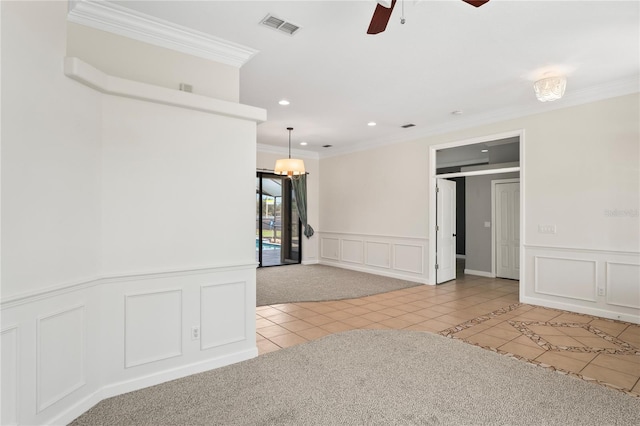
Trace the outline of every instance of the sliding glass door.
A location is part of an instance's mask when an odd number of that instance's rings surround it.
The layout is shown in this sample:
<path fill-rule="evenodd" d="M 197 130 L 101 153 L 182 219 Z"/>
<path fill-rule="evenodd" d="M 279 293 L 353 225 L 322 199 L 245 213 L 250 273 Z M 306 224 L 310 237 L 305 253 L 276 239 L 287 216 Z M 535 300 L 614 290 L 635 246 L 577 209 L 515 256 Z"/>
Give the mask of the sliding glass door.
<path fill-rule="evenodd" d="M 300 263 L 301 259 L 301 248 L 300 243 L 301 227 L 294 192 L 289 178 L 269 173 L 258 172 L 256 182 L 256 261 L 262 266 L 271 266 Z"/>

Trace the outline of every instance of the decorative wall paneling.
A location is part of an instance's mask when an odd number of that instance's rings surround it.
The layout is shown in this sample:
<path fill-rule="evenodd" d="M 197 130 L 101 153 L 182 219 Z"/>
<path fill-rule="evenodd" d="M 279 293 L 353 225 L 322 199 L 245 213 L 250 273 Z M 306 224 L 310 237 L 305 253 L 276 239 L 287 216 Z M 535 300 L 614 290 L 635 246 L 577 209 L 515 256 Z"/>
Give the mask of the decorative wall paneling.
<path fill-rule="evenodd" d="M 330 232 L 320 232 L 320 263 L 328 265 L 423 283 L 428 283 L 427 252 L 427 239 L 390 236 L 383 236 Z"/>
<path fill-rule="evenodd" d="M 634 252 L 610 251 L 563 247 L 552 247 L 525 245 L 525 260 L 527 264 L 527 274 L 521 289 L 521 302 L 563 309 L 614 319 L 640 323 L 640 253 Z"/>

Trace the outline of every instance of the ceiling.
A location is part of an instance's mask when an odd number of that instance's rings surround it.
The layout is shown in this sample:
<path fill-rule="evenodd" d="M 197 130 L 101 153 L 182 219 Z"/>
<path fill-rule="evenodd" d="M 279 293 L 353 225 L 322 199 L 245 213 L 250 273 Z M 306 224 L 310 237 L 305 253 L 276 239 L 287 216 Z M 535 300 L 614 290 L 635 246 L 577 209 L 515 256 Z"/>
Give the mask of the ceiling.
<path fill-rule="evenodd" d="M 258 144 L 286 147 L 288 140 L 286 127 L 293 126 L 292 143 L 295 151 L 324 156 L 420 137 L 638 91 L 640 68 L 640 3 L 636 1 L 521 1 L 493 0 L 478 9 L 461 1 L 405 0 L 404 5 L 405 24 L 401 25 L 402 4 L 399 0 L 386 31 L 377 35 L 367 35 L 366 31 L 376 4 L 374 0 L 346 1 L 147 1 L 119 1 L 114 3 L 260 51 L 240 69 L 240 99 L 242 103 L 267 109 L 268 121 L 258 126 Z M 568 81 L 565 97 L 559 101 L 543 103 L 536 100 L 531 83 L 546 74 L 567 74 Z M 302 27 L 294 36 L 259 25 L 268 13 Z M 279 106 L 280 99 L 290 100 L 290 106 Z M 407 129 L 400 127 L 409 123 L 416 125 Z"/>

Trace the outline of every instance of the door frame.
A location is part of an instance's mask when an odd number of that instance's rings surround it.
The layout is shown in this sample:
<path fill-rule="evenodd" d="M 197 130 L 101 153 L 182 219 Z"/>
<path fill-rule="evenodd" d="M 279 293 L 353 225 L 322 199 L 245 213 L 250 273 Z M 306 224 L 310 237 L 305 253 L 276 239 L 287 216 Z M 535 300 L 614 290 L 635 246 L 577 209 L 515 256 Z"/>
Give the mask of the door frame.
<path fill-rule="evenodd" d="M 516 183 L 520 183 L 520 178 L 511 178 L 507 179 L 497 179 L 491 181 L 491 221 L 492 225 L 491 240 L 491 273 L 494 278 L 497 276 L 496 259 L 496 253 L 497 249 L 496 244 L 496 236 L 497 232 L 496 219 L 496 203 L 495 192 L 497 184 Z M 522 267 L 522 262 L 521 262 L 519 267 Z M 523 212 L 520 212 L 521 217 Z M 520 260 L 522 261 L 522 255 Z M 522 186 L 520 189 L 522 190 Z M 522 237 L 520 240 L 522 241 Z"/>
<path fill-rule="evenodd" d="M 435 231 L 436 221 L 436 179 L 445 175 L 437 176 L 436 171 L 436 150 L 476 144 L 519 136 L 520 167 L 446 174 L 449 177 L 504 173 L 519 171 L 520 175 L 520 267 L 519 293 L 524 295 L 524 278 L 526 274 L 526 265 L 524 261 L 525 252 L 524 248 L 525 242 L 526 206 L 525 181 L 526 177 L 525 168 L 525 129 L 520 129 L 501 133 L 493 134 L 450 142 L 431 145 L 429 147 L 429 182 L 428 187 L 429 195 L 428 242 L 428 269 L 429 273 L 427 284 L 435 286 L 435 262 L 436 258 L 435 251 L 436 235 Z"/>

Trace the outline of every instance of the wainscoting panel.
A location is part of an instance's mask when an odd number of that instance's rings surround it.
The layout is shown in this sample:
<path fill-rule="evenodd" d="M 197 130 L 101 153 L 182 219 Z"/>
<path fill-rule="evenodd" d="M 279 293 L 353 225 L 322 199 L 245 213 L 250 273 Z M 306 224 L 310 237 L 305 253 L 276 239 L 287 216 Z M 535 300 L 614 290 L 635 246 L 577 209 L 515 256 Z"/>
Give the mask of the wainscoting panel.
<path fill-rule="evenodd" d="M 428 271 L 426 267 L 427 255 L 427 239 L 396 236 L 373 235 L 349 233 L 325 232 L 320 231 L 321 250 L 320 263 L 333 266 L 422 283 L 428 283 Z"/>
<path fill-rule="evenodd" d="M 182 290 L 166 290 L 125 296 L 125 366 L 129 368 L 182 355 Z"/>
<path fill-rule="evenodd" d="M 520 298 L 521 302 L 631 322 L 640 324 L 640 252 L 609 251 L 570 247 L 557 247 L 530 245 L 524 244 L 524 259 L 526 266 L 526 273 L 520 285 Z"/>
<path fill-rule="evenodd" d="M 424 247 L 419 245 L 394 244 L 393 248 L 394 258 L 394 267 L 398 270 L 419 274 L 423 274 L 424 270 Z"/>
<path fill-rule="evenodd" d="M 340 253 L 339 249 L 340 245 L 340 240 L 336 238 L 329 238 L 321 237 L 321 258 L 334 260 L 338 260 L 340 259 L 339 255 Z"/>
<path fill-rule="evenodd" d="M 608 304 L 636 309 L 640 309 L 640 264 L 606 262 L 606 299 Z"/>
<path fill-rule="evenodd" d="M 201 342 L 201 350 L 204 350 L 244 340 L 246 339 L 246 322 L 247 314 L 246 309 L 239 309 L 245 306 L 246 294 L 246 282 L 236 282 L 234 283 L 214 284 L 201 286 L 201 308 L 200 312 Z"/>
<path fill-rule="evenodd" d="M 36 399 L 38 412 L 42 411 L 83 386 L 86 382 L 85 370 L 86 366 L 86 355 L 85 306 L 77 306 L 38 318 L 36 325 L 37 329 L 36 349 L 37 361 L 36 375 L 37 381 Z"/>
<path fill-rule="evenodd" d="M 390 263 L 391 256 L 390 254 L 391 250 L 391 246 L 389 243 L 385 243 L 372 241 L 367 241 L 365 247 L 365 265 L 387 269 L 391 267 L 391 261 Z"/>
<path fill-rule="evenodd" d="M 342 247 L 341 254 L 342 252 L 341 260 L 345 262 L 360 264 L 362 264 L 364 259 L 364 246 L 362 240 L 341 239 Z"/>
<path fill-rule="evenodd" d="M 535 258 L 535 289 L 537 293 L 594 302 L 596 299 L 596 262 L 591 260 L 584 260 L 568 258 L 553 257 L 541 257 L 539 256 Z"/>
<path fill-rule="evenodd" d="M 1 369 L 2 373 L 1 388 L 0 387 L 1 397 L 0 424 L 5 425 L 13 425 L 17 424 L 17 406 L 18 384 L 19 380 L 18 375 L 18 327 L 12 327 L 4 330 L 0 333 Z"/>

